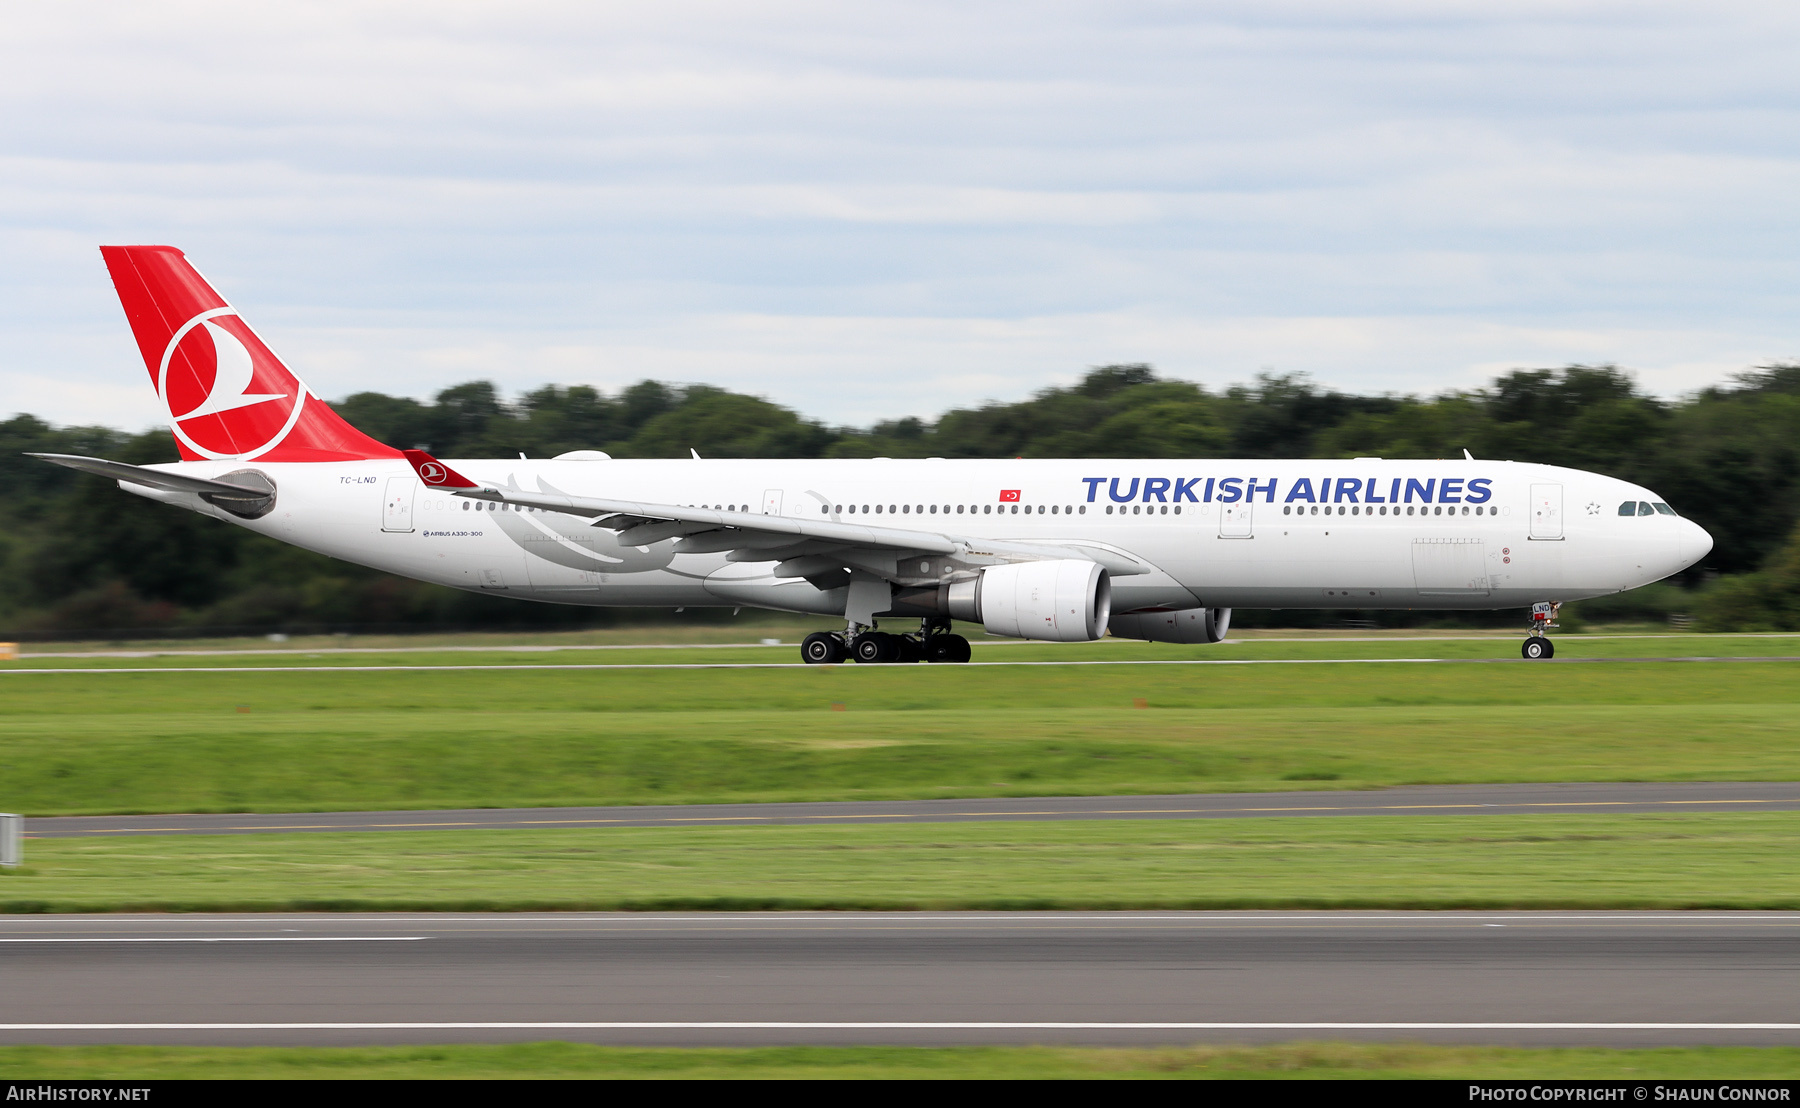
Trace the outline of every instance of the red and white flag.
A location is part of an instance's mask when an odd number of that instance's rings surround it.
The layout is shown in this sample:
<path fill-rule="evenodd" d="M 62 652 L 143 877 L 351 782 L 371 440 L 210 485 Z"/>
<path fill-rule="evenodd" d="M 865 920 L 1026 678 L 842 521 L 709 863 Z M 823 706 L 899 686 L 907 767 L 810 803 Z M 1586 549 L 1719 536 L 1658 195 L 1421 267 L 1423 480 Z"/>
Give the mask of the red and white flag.
<path fill-rule="evenodd" d="M 999 497 L 1000 502 L 1019 502 L 1021 499 L 1021 490 L 1001 490 Z"/>

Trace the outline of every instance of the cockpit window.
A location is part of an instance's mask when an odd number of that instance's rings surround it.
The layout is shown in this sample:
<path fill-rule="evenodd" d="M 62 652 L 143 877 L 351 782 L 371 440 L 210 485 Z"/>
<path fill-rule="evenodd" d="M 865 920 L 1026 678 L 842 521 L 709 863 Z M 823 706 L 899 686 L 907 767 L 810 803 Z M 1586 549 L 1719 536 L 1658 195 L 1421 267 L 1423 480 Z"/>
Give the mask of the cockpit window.
<path fill-rule="evenodd" d="M 1650 503 L 1646 502 L 1638 502 L 1637 516 L 1650 516 L 1656 514 Z"/>
<path fill-rule="evenodd" d="M 1679 514 L 1669 505 L 1662 502 L 1653 502 L 1653 508 L 1660 514 L 1672 516 L 1676 516 Z"/>
<path fill-rule="evenodd" d="M 1618 515 L 1623 516 L 1635 516 L 1637 513 L 1637 502 L 1633 501 L 1626 501 L 1619 506 Z"/>

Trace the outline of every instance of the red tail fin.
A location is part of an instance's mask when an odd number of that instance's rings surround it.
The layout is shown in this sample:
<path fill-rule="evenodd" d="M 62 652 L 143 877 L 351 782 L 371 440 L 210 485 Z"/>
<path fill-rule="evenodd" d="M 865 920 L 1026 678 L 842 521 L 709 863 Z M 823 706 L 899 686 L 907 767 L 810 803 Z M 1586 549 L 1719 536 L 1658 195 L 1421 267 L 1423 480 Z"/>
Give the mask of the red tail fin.
<path fill-rule="evenodd" d="M 103 256 L 184 460 L 336 461 L 399 456 L 399 452 L 360 433 L 308 390 L 174 247 L 164 246 L 101 246 Z"/>

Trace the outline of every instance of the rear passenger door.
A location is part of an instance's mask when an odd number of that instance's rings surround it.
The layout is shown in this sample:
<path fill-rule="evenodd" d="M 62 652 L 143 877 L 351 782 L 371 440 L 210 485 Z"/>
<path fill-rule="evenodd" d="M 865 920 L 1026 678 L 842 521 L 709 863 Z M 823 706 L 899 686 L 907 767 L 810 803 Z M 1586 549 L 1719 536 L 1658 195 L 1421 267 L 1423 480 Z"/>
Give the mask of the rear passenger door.
<path fill-rule="evenodd" d="M 418 482 L 412 477 L 392 477 L 386 480 L 382 519 L 382 530 L 386 532 L 410 532 L 414 530 L 412 519 Z"/>

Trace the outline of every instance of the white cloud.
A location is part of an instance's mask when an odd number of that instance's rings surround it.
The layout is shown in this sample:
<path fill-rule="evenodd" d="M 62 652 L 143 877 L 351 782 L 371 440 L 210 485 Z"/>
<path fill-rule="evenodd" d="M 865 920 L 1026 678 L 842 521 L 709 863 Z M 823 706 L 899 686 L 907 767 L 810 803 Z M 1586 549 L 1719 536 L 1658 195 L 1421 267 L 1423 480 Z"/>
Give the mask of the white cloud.
<path fill-rule="evenodd" d="M 514 390 L 550 379 L 618 385 L 650 374 L 760 392 L 829 420 L 864 420 L 1028 393 L 1098 362 L 1140 360 L 1216 384 L 1268 367 L 1308 371 L 1342 389 L 1428 391 L 1518 365 L 1618 361 L 1662 393 L 1695 388 L 1761 359 L 1800 353 L 1800 231 L 1789 213 L 1800 175 L 1800 117 L 1790 70 L 1800 11 L 1781 4 L 1371 2 L 991 4 L 306 2 L 261 7 L 195 2 L 41 4 L 11 13 L 0 47 L 0 257 L 0 410 L 33 410 L 60 421 L 149 422 L 120 392 L 138 371 L 93 246 L 101 240 L 178 243 L 331 396 L 365 386 L 422 395 L 474 375 Z"/>

